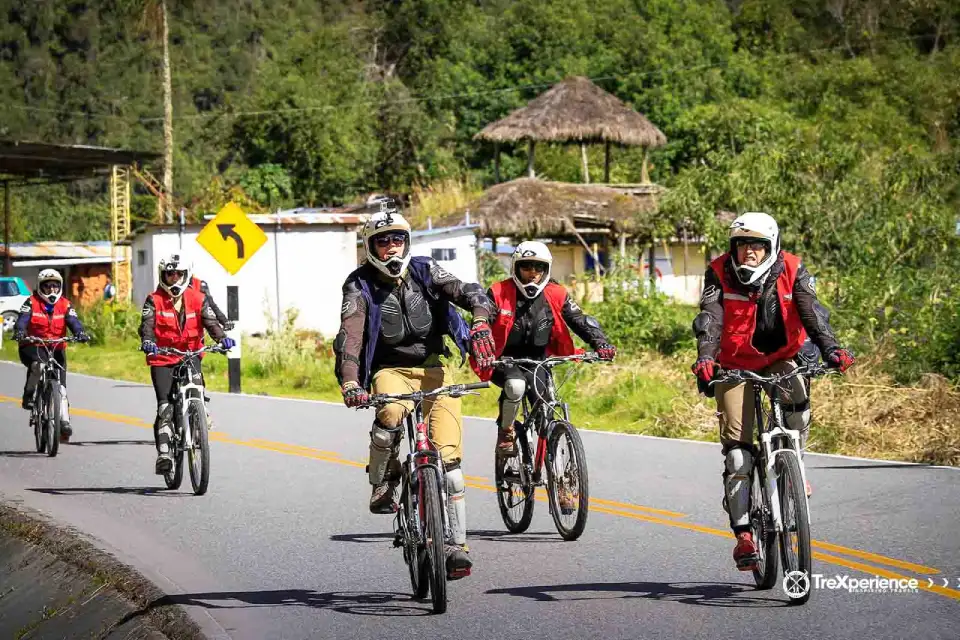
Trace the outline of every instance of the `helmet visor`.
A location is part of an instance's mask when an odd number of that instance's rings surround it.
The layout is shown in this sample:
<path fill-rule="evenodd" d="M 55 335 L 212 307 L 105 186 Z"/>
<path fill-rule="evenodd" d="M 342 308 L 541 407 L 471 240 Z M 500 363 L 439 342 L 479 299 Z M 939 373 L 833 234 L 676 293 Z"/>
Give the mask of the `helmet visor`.
<path fill-rule="evenodd" d="M 39 286 L 39 290 L 41 294 L 45 295 L 58 294 L 61 290 L 61 285 L 59 281 L 53 280 L 49 280 L 42 282 Z"/>

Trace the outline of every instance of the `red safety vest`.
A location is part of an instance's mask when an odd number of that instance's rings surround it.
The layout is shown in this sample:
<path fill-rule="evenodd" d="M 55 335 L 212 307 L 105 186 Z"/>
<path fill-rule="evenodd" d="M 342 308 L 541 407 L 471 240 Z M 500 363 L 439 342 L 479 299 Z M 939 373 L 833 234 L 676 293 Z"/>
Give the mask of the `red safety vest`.
<path fill-rule="evenodd" d="M 192 277 L 188 287 L 201 292 L 201 280 L 196 277 Z"/>
<path fill-rule="evenodd" d="M 203 346 L 203 328 L 201 315 L 204 298 L 203 294 L 191 288 L 186 289 L 182 296 L 185 318 L 183 328 L 180 327 L 179 314 L 175 308 L 173 299 L 163 290 L 159 288 L 151 295 L 155 308 L 155 341 L 158 347 L 169 347 L 181 350 L 197 350 Z M 167 366 L 178 363 L 182 358 L 175 355 L 147 355 L 147 364 L 151 366 Z"/>
<path fill-rule="evenodd" d="M 44 339 L 57 339 L 65 337 L 67 332 L 66 318 L 71 306 L 68 300 L 61 296 L 54 305 L 51 314 L 46 313 L 46 303 L 35 294 L 30 297 L 31 307 L 31 316 L 27 328 L 27 335 L 33 337 Z M 55 349 L 66 349 L 66 343 L 56 345 Z"/>
<path fill-rule="evenodd" d="M 722 368 L 759 371 L 777 362 L 792 358 L 798 353 L 807 336 L 797 308 L 793 301 L 793 288 L 801 261 L 799 257 L 783 251 L 784 268 L 776 282 L 778 296 L 786 333 L 786 344 L 774 353 L 764 354 L 757 350 L 752 343 L 756 326 L 757 304 L 759 293 L 743 294 L 742 289 L 734 288 L 724 267 L 730 253 L 725 254 L 711 262 L 711 267 L 722 283 L 724 316 L 720 347 L 719 362 Z"/>
<path fill-rule="evenodd" d="M 544 289 L 542 293 L 550 307 L 554 319 L 546 352 L 547 356 L 564 356 L 583 352 L 575 347 L 572 337 L 562 315 L 562 308 L 568 292 L 560 285 L 550 281 Z M 500 312 L 491 328 L 495 346 L 495 355 L 499 358 L 503 352 L 514 323 L 518 291 L 512 279 L 507 279 L 491 285 L 493 300 Z M 480 379 L 486 381 L 492 377 L 492 369 L 480 370 L 471 356 L 471 366 Z"/>

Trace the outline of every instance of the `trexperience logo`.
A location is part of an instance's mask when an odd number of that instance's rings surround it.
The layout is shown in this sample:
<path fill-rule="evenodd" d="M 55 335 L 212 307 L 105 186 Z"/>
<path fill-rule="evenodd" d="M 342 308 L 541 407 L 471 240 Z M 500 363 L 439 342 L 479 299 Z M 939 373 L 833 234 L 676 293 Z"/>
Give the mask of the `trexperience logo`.
<path fill-rule="evenodd" d="M 792 599 L 804 598 L 812 587 L 819 590 L 841 590 L 851 593 L 877 593 L 881 594 L 918 593 L 920 581 L 915 578 L 889 578 L 878 576 L 874 576 L 866 578 L 857 578 L 847 575 L 826 576 L 822 574 L 814 574 L 810 576 L 801 571 L 790 571 L 785 574 L 783 581 L 783 588 L 786 595 Z"/>

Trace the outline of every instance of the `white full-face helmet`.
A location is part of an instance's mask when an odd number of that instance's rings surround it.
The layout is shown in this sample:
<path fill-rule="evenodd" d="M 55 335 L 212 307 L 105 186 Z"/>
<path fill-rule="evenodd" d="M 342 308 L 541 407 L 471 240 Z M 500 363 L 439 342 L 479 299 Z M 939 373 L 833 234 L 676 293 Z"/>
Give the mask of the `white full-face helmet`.
<path fill-rule="evenodd" d="M 50 304 L 54 304 L 61 298 L 63 291 L 63 279 L 60 273 L 54 269 L 44 269 L 38 274 L 36 291 L 40 298 Z"/>
<path fill-rule="evenodd" d="M 192 265 L 186 255 L 181 252 L 175 252 L 159 260 L 158 266 L 159 286 L 171 296 L 175 298 L 180 297 L 189 286 L 192 278 Z M 167 284 L 164 277 L 168 273 L 177 273 L 179 277 L 173 284 Z"/>
<path fill-rule="evenodd" d="M 549 249 L 544 243 L 536 241 L 526 241 L 519 244 L 512 255 L 511 266 L 511 275 L 518 290 L 528 299 L 534 299 L 542 292 L 549 282 L 552 268 L 552 255 Z M 519 277 L 519 266 L 530 262 L 543 264 L 546 270 L 538 283 L 530 283 L 524 284 Z"/>
<path fill-rule="evenodd" d="M 400 213 L 394 201 L 389 198 L 381 198 L 376 201 L 380 207 L 380 211 L 372 215 L 362 228 L 362 238 L 367 260 L 376 268 L 389 277 L 394 278 L 402 277 L 405 273 L 411 259 L 410 246 L 410 225 Z M 404 246 L 402 254 L 389 257 L 385 260 L 380 260 L 376 242 L 399 242 L 402 238 Z"/>
<path fill-rule="evenodd" d="M 766 274 L 775 263 L 780 252 L 780 236 L 777 222 L 768 214 L 760 212 L 749 212 L 743 214 L 734 220 L 730 227 L 729 235 L 730 239 L 730 250 L 737 277 L 742 284 L 749 285 L 754 284 Z M 766 254 L 763 261 L 755 267 L 737 264 L 737 248 L 740 243 L 763 242 L 766 246 Z"/>

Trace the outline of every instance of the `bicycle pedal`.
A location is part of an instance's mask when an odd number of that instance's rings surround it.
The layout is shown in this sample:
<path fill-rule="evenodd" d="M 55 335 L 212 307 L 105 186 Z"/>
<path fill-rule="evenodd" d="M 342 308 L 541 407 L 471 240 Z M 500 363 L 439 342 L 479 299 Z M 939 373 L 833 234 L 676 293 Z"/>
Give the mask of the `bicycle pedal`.
<path fill-rule="evenodd" d="M 393 547 L 395 548 L 399 548 L 403 546 L 403 542 L 402 537 L 398 535 L 394 537 L 393 543 Z"/>
<path fill-rule="evenodd" d="M 759 556 L 744 558 L 736 561 L 736 565 L 739 571 L 751 571 L 755 569 L 759 561 Z"/>

